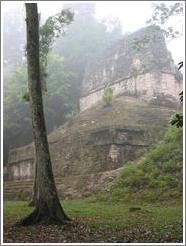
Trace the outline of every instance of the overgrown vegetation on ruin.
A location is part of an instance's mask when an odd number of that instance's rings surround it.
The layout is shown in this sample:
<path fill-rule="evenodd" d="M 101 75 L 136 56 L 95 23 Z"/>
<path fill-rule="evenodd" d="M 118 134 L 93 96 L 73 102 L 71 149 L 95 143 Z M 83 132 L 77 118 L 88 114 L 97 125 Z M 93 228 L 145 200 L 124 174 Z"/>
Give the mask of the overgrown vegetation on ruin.
<path fill-rule="evenodd" d="M 164 202 L 182 198 L 183 179 L 182 146 L 182 129 L 174 127 L 169 127 L 166 132 L 163 139 L 153 144 L 148 151 L 138 159 L 132 162 L 125 163 L 122 169 L 119 176 L 115 181 L 108 193 L 99 193 L 96 197 L 101 200 L 114 201 L 133 201 L 134 205 L 140 201 L 143 202 Z"/>
<path fill-rule="evenodd" d="M 104 88 L 104 93 L 102 99 L 104 108 L 105 107 L 107 107 L 111 105 L 113 97 L 113 90 L 110 85 L 106 85 L 105 90 Z"/>
<path fill-rule="evenodd" d="M 4 89 L 4 164 L 8 165 L 4 167 L 4 218 L 4 243 L 182 243 L 183 239 L 183 130 L 183 120 L 182 105 L 184 92 L 182 90 L 182 75 L 179 71 L 184 65 L 182 61 L 175 65 L 165 41 L 181 36 L 180 32 L 172 26 L 171 19 L 183 15 L 183 3 L 164 4 L 154 4 L 154 12 L 146 27 L 132 34 L 123 37 L 119 20 L 111 18 L 101 22 L 95 16 L 96 5 L 92 3 L 67 3 L 62 6 L 67 10 L 49 17 L 45 23 L 37 10 L 37 3 L 26 3 L 27 47 L 23 37 L 25 22 L 18 6 L 14 14 L 5 15 L 4 22 Z M 28 105 L 29 100 L 31 104 L 33 133 L 36 150 L 32 153 L 32 144 L 12 151 L 7 164 L 8 150 L 32 142 L 30 111 Z M 35 165 L 35 202 L 33 211 L 25 200 L 31 199 L 31 188 L 34 177 L 32 170 Z M 44 105 L 47 123 L 45 128 L 42 98 L 44 94 Z M 20 227 L 16 225 L 29 225 L 29 227 Z M 25 73 L 28 65 L 28 79 Z M 29 92 L 27 92 L 27 81 L 29 85 Z M 34 154 L 36 158 L 35 164 L 33 160 Z M 50 159 L 49 144 L 51 153 Z"/>

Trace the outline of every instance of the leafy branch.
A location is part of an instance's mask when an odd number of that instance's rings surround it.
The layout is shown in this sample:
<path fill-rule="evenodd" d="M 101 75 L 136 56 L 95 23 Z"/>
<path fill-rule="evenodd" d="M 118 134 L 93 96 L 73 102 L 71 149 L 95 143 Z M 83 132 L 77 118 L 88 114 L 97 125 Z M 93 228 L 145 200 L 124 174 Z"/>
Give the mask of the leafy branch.
<path fill-rule="evenodd" d="M 164 26 L 164 28 L 162 28 L 163 25 L 167 24 L 171 16 L 178 16 L 182 14 L 183 14 L 183 3 L 175 3 L 172 5 L 168 6 L 164 3 L 159 3 L 161 4 L 155 4 L 154 7 L 154 12 L 152 16 L 152 18 L 147 21 L 147 24 L 154 25 L 158 27 L 162 26 L 161 27 L 161 30 L 162 30 L 166 38 L 174 38 L 178 37 L 181 33 L 177 30 L 173 30 L 175 29 L 171 26 L 167 26 L 169 27 Z"/>
<path fill-rule="evenodd" d="M 176 125 L 177 128 L 183 127 L 183 114 L 179 113 L 176 113 L 173 117 L 170 122 L 172 126 L 173 125 Z M 183 92 L 182 90 L 179 94 L 180 98 L 180 102 L 183 103 Z M 180 70 L 183 66 L 183 61 L 179 63 L 178 64 L 178 70 Z"/>
<path fill-rule="evenodd" d="M 69 9 L 65 9 L 67 10 L 62 10 L 60 13 L 55 15 L 48 18 L 43 26 L 40 27 L 40 57 L 41 67 L 43 70 L 43 74 L 41 75 L 45 76 L 46 75 L 45 72 L 47 65 L 47 59 L 49 51 L 51 50 L 56 39 L 57 38 L 62 34 L 63 36 L 65 33 L 65 29 L 66 25 L 68 25 L 73 21 L 74 15 Z"/>
<path fill-rule="evenodd" d="M 59 13 L 55 15 L 48 18 L 45 23 L 41 26 L 39 31 L 40 33 L 40 41 L 39 39 L 40 45 L 40 59 L 41 79 L 42 91 L 45 92 L 47 91 L 46 85 L 47 71 L 46 73 L 47 67 L 48 55 L 50 50 L 51 50 L 55 41 L 60 35 L 64 35 L 66 30 L 66 26 L 70 24 L 73 21 L 74 17 L 74 13 L 73 13 L 68 9 L 64 9 L 66 10 L 63 10 Z M 25 92 L 22 97 L 25 101 L 29 102 L 29 93 Z"/>
<path fill-rule="evenodd" d="M 179 113 L 175 114 L 173 118 L 171 120 L 171 125 L 176 125 L 177 128 L 182 128 L 183 126 L 183 115 L 181 114 L 177 114 Z"/>

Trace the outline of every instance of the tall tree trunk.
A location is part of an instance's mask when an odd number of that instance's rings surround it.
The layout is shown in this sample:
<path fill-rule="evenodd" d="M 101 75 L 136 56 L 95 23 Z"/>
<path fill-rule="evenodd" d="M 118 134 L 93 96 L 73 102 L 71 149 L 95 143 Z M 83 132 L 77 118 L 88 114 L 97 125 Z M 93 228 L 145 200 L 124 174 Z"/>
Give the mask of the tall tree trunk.
<path fill-rule="evenodd" d="M 21 225 L 27 225 L 40 223 L 53 224 L 61 224 L 65 223 L 69 219 L 65 213 L 61 205 L 58 197 L 53 174 L 50 156 L 46 130 L 44 117 L 42 95 L 41 88 L 40 75 L 39 52 L 39 27 L 38 20 L 37 3 L 26 3 L 26 12 L 27 34 L 27 45 L 28 79 L 28 83 L 30 99 L 30 104 L 32 112 L 32 123 L 34 142 L 35 146 L 36 168 L 36 183 L 37 187 L 36 191 L 37 203 L 34 211 L 20 222 Z"/>
<path fill-rule="evenodd" d="M 37 176 L 37 171 L 36 164 L 36 160 L 34 160 L 34 166 L 33 164 L 34 168 L 34 181 L 32 193 L 32 197 L 28 204 L 29 206 L 34 207 L 36 206 L 37 202 L 37 195 L 36 197 L 37 189 L 37 179 L 38 181 Z M 34 159 L 35 157 L 35 152 L 34 154 Z"/>

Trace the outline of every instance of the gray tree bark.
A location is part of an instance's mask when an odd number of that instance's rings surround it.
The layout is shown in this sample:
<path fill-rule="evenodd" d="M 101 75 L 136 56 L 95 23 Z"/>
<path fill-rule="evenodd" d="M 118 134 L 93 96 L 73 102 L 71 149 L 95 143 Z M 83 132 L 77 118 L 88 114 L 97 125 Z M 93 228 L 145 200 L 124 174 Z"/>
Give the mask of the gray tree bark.
<path fill-rule="evenodd" d="M 37 172 L 36 165 L 36 161 L 34 161 L 34 181 L 32 193 L 32 197 L 28 204 L 28 206 L 35 207 L 37 203 L 37 199 L 36 195 L 37 191 Z M 35 159 L 35 155 L 34 153 L 34 157 Z"/>
<path fill-rule="evenodd" d="M 39 51 L 39 29 L 38 18 L 37 3 L 26 3 L 26 13 L 27 35 L 27 51 L 28 83 L 30 100 L 30 104 L 32 112 L 32 123 L 34 143 L 35 144 L 36 170 L 37 175 L 35 176 L 36 192 L 36 197 L 37 201 L 36 206 L 34 211 L 20 222 L 21 225 L 26 225 L 42 223 L 49 224 L 62 224 L 69 220 L 62 207 L 59 200 L 57 192 L 53 174 L 48 142 L 44 117 L 42 96 L 40 76 Z"/>
<path fill-rule="evenodd" d="M 36 152 L 34 147 L 34 166 L 33 164 L 34 168 L 34 181 L 32 193 L 32 197 L 28 204 L 28 206 L 35 207 L 37 203 L 36 195 L 37 191 L 36 193 L 37 187 L 37 176 L 36 161 Z"/>

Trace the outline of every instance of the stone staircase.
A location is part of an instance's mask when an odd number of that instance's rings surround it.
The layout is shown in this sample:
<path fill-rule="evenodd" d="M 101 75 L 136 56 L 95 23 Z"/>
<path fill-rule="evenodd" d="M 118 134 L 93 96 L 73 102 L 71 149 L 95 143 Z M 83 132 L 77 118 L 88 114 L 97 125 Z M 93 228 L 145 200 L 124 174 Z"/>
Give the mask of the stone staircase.
<path fill-rule="evenodd" d="M 75 175 L 59 176 L 55 177 L 55 183 L 57 188 L 58 194 L 60 199 L 64 200 L 75 199 L 80 199 L 91 195 L 95 193 L 95 192 L 107 190 L 114 179 L 118 176 L 120 172 L 120 168 L 117 169 L 93 174 Z M 33 179 L 23 179 L 25 180 L 20 180 L 4 181 L 3 190 L 3 196 L 4 200 L 18 200 L 27 201 L 31 200 L 33 187 Z"/>
<path fill-rule="evenodd" d="M 3 185 L 3 196 L 4 200 L 30 200 L 32 195 L 33 185 L 33 179 L 27 179 L 23 180 L 19 180 L 5 181 Z M 61 184 L 61 178 L 56 178 L 55 180 L 57 186 Z"/>
<path fill-rule="evenodd" d="M 31 179 L 27 180 L 16 180 L 8 181 L 4 182 L 3 187 L 3 196 L 4 200 L 28 200 L 30 199 L 32 194 L 33 180 Z"/>

